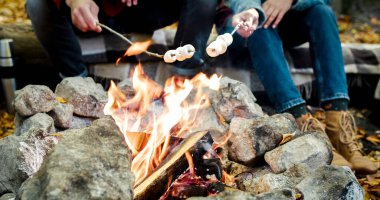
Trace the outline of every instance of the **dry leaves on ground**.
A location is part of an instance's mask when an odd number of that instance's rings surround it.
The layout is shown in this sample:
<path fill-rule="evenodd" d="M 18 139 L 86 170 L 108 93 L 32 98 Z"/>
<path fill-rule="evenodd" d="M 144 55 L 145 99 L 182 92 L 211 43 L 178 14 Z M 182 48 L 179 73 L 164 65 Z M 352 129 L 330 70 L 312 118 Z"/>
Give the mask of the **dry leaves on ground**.
<path fill-rule="evenodd" d="M 9 135 L 13 134 L 14 130 L 15 130 L 14 117 L 14 116 L 7 113 L 3 111 L 0 111 L 0 139 L 1 139 Z"/>
<path fill-rule="evenodd" d="M 21 22 L 25 22 L 29 20 L 25 11 L 25 0 L 0 0 L 0 24 L 8 23 Z"/>
<path fill-rule="evenodd" d="M 367 43 L 376 44 L 380 43 L 380 34 L 379 32 L 374 30 L 374 27 L 380 28 L 380 20 L 375 17 L 371 18 L 368 23 L 352 23 L 351 18 L 348 16 L 340 16 L 338 20 L 338 25 L 340 34 L 340 38 L 343 43 Z"/>

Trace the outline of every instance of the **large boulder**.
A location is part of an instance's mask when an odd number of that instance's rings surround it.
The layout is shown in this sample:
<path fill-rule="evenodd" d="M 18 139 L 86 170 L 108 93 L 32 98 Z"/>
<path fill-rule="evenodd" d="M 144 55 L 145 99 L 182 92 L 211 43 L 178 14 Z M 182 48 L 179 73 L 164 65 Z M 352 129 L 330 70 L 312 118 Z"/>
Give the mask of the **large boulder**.
<path fill-rule="evenodd" d="M 98 118 L 104 116 L 103 111 L 104 106 L 107 102 L 107 98 L 106 93 L 103 88 L 100 84 L 96 84 L 92 78 L 74 77 L 66 78 L 61 82 L 57 86 L 55 92 L 57 96 L 61 97 L 69 103 L 74 106 L 74 113 L 81 116 L 88 117 L 93 117 Z"/>
<path fill-rule="evenodd" d="M 364 200 L 364 192 L 352 171 L 348 167 L 344 167 L 332 166 L 326 165 L 328 166 L 323 166 L 317 169 L 298 184 L 296 188 L 300 191 L 305 199 L 321 200 L 328 199 L 353 200 Z"/>
<path fill-rule="evenodd" d="M 281 173 L 293 166 L 299 164 L 303 164 L 307 166 L 311 169 L 315 169 L 321 166 L 330 164 L 332 160 L 332 148 L 330 144 L 322 134 L 318 132 L 313 132 L 297 138 L 266 153 L 264 157 L 266 162 L 270 165 L 271 169 L 276 173 Z"/>
<path fill-rule="evenodd" d="M 57 102 L 55 95 L 47 86 L 39 85 L 28 85 L 18 91 L 16 91 L 16 95 L 13 104 L 15 110 L 19 115 L 24 116 L 29 116 L 33 115 L 37 113 L 42 113 L 51 111 L 54 107 Z"/>
<path fill-rule="evenodd" d="M 280 114 L 267 117 L 260 117 L 255 119 L 233 118 L 230 124 L 229 131 L 231 136 L 227 144 L 228 150 L 228 157 L 234 161 L 249 166 L 255 164 L 257 160 L 263 156 L 266 152 L 271 150 L 278 146 L 282 139 L 284 134 L 294 133 L 297 132 L 296 121 L 288 114 Z"/>
<path fill-rule="evenodd" d="M 131 167 L 131 153 L 129 149 L 122 144 L 123 139 L 119 130 L 114 121 L 110 118 L 103 118 L 93 122 L 90 127 L 78 130 L 70 130 L 69 133 L 64 134 L 62 141 L 58 143 L 47 157 L 39 171 L 25 182 L 20 189 L 18 195 L 22 199 L 133 199 L 133 192 L 134 176 L 130 169 Z"/>

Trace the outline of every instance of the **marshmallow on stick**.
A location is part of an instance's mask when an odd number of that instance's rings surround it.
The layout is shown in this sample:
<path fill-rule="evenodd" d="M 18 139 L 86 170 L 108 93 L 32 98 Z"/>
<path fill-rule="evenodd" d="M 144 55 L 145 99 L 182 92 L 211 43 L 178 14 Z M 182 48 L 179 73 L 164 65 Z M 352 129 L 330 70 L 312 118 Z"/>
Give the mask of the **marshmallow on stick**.
<path fill-rule="evenodd" d="M 207 54 L 211 57 L 215 57 L 225 53 L 229 45 L 231 45 L 233 41 L 233 38 L 231 34 L 230 33 L 226 33 L 222 35 L 219 35 L 215 41 L 211 42 L 211 43 L 206 49 Z"/>
<path fill-rule="evenodd" d="M 215 57 L 220 55 L 226 52 L 227 48 L 231 45 L 233 41 L 233 37 L 232 36 L 240 27 L 243 23 L 242 21 L 241 23 L 239 23 L 231 33 L 226 33 L 217 37 L 215 41 L 211 42 L 211 43 L 206 49 L 207 54 L 211 57 Z"/>
<path fill-rule="evenodd" d="M 176 61 L 183 61 L 190 58 L 194 55 L 195 51 L 195 49 L 191 44 L 187 44 L 187 45 L 180 47 L 179 47 L 175 50 L 170 50 L 166 52 L 163 58 L 166 63 L 172 63 Z"/>

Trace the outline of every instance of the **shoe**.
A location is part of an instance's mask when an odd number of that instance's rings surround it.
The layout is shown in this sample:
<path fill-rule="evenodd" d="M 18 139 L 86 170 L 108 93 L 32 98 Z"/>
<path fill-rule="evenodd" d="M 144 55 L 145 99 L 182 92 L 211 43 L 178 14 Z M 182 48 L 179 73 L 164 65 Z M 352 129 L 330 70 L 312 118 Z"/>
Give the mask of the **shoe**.
<path fill-rule="evenodd" d="M 326 111 L 326 132 L 332 144 L 341 155 L 348 161 L 352 164 L 352 169 L 361 174 L 372 174 L 376 173 L 378 168 L 377 164 L 371 161 L 368 157 L 364 156 L 359 145 L 355 139 L 356 137 L 356 127 L 355 120 L 351 113 L 347 111 Z"/>
<path fill-rule="evenodd" d="M 296 120 L 297 124 L 302 133 L 310 131 L 313 131 L 320 132 L 332 147 L 333 150 L 333 154 L 332 165 L 341 166 L 347 166 L 351 168 L 352 168 L 352 164 L 346 160 L 343 156 L 339 154 L 336 150 L 331 144 L 329 138 L 326 133 L 324 124 L 322 124 L 319 120 L 315 118 L 309 113 L 306 114 L 301 116 L 302 117 L 296 118 Z"/>

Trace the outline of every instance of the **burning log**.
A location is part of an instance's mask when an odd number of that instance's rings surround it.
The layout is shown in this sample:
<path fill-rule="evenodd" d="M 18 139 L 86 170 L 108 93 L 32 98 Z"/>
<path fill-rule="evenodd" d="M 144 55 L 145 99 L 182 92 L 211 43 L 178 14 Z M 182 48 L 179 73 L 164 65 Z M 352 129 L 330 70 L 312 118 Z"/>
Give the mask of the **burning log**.
<path fill-rule="evenodd" d="M 202 155 L 206 152 L 211 149 L 212 140 L 211 135 L 206 131 L 201 132 L 197 132 L 191 135 L 187 138 L 183 140 L 180 144 L 176 146 L 161 164 L 156 168 L 154 172 L 134 188 L 134 200 L 151 199 L 148 197 L 159 197 L 164 193 L 167 188 L 168 184 L 168 180 L 173 179 L 185 172 L 185 171 L 189 166 L 188 162 L 185 156 L 186 152 L 190 152 L 194 158 L 194 162 L 198 162 L 198 159 L 202 159 Z"/>

